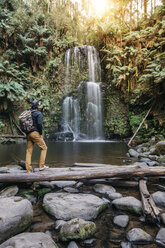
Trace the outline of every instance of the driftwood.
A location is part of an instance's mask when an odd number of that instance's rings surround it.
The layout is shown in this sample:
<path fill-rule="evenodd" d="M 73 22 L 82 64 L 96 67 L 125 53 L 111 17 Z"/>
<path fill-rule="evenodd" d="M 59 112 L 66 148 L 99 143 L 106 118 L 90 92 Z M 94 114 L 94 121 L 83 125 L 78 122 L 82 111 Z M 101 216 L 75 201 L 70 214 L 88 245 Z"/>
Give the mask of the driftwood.
<path fill-rule="evenodd" d="M 159 222 L 159 217 L 160 213 L 153 200 L 151 195 L 150 194 L 147 189 L 146 181 L 144 180 L 140 180 L 139 182 L 139 186 L 141 197 L 142 202 L 143 210 L 144 215 L 147 221 L 152 222 L 154 223 Z"/>
<path fill-rule="evenodd" d="M 154 176 L 160 176 L 165 175 L 165 168 L 159 167 L 153 168 L 155 167 L 142 168 L 138 166 L 112 166 L 114 167 L 106 168 L 101 167 L 93 168 L 75 168 L 71 167 L 67 168 L 50 168 L 46 170 L 42 171 L 37 170 L 36 168 L 34 173 L 28 173 L 25 171 L 13 172 L 15 173 L 9 171 L 9 173 L 0 174 L 0 182 L 31 182 L 44 181 L 65 180 L 78 180 L 85 179 L 114 178 L 118 177 L 125 178 L 135 177 Z"/>
<path fill-rule="evenodd" d="M 21 138 L 25 139 L 26 137 L 27 136 L 19 135 L 3 135 L 1 136 L 0 137 L 1 138 L 11 138 L 16 139 L 17 138 Z"/>

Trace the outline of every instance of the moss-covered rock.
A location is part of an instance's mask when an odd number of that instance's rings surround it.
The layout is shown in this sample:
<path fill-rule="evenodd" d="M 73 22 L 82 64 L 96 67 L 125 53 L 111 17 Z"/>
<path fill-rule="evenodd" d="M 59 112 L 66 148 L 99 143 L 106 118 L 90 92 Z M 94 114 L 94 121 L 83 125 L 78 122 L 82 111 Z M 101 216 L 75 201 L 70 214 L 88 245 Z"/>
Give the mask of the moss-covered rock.
<path fill-rule="evenodd" d="M 78 239 L 83 240 L 90 237 L 90 236 L 94 234 L 96 230 L 96 226 L 94 222 L 86 221 L 85 221 L 82 219 L 76 218 L 69 221 L 64 225 L 61 228 L 60 233 L 60 237 L 62 240 L 63 241 L 76 240 Z"/>

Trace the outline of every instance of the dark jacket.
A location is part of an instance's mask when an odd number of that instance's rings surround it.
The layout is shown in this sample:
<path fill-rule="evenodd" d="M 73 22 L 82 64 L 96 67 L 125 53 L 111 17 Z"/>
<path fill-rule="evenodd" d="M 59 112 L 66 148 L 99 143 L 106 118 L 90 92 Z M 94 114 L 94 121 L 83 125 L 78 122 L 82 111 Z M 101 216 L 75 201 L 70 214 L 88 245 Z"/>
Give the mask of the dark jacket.
<path fill-rule="evenodd" d="M 33 131 L 35 131 L 39 132 L 40 135 L 42 135 L 43 121 L 41 112 L 36 109 L 37 110 L 31 109 L 32 113 L 33 125 L 34 127 Z"/>

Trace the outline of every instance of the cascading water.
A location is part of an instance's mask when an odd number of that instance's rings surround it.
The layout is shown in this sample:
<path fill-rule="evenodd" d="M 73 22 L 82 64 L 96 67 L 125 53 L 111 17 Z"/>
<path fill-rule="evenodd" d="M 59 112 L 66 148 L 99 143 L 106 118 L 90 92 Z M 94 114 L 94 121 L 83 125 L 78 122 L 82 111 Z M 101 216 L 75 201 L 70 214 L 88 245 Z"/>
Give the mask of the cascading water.
<path fill-rule="evenodd" d="M 95 48 L 91 46 L 82 46 L 78 47 L 75 47 L 73 51 L 70 49 L 66 52 L 65 59 L 66 72 L 65 89 L 66 97 L 63 102 L 63 126 L 64 132 L 68 133 L 69 132 L 73 133 L 74 140 L 78 140 L 82 139 L 89 140 L 98 140 L 103 139 L 102 116 L 102 104 L 100 84 L 101 78 L 101 73 L 100 60 L 97 52 Z M 72 85 L 76 80 L 78 77 L 82 81 L 77 88 L 77 94 L 75 93 L 75 89 Z M 83 79 L 84 76 L 86 78 L 85 83 Z M 72 91 L 74 91 L 75 96 L 73 96 Z M 72 94 L 72 96 L 67 96 L 70 95 Z"/>

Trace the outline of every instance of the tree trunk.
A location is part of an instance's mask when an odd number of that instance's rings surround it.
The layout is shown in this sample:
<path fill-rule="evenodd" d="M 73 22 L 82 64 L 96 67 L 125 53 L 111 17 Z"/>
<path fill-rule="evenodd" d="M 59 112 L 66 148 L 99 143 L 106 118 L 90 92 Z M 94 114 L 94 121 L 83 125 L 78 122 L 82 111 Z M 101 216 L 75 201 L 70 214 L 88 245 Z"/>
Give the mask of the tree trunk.
<path fill-rule="evenodd" d="M 72 167 L 66 168 L 50 168 L 46 170 L 42 171 L 35 169 L 35 173 L 28 173 L 25 171 L 21 171 L 16 173 L 9 170 L 8 173 L 0 174 L 0 182 L 10 182 L 14 183 L 23 182 L 32 182 L 43 181 L 66 180 L 77 180 L 86 179 L 109 178 L 119 177 L 124 178 L 136 177 L 153 176 L 165 176 L 165 168 L 159 167 L 153 168 L 155 167 L 142 168 L 139 166 L 112 166 L 114 167 L 105 168 L 101 167 L 93 168 L 70 168 Z"/>

